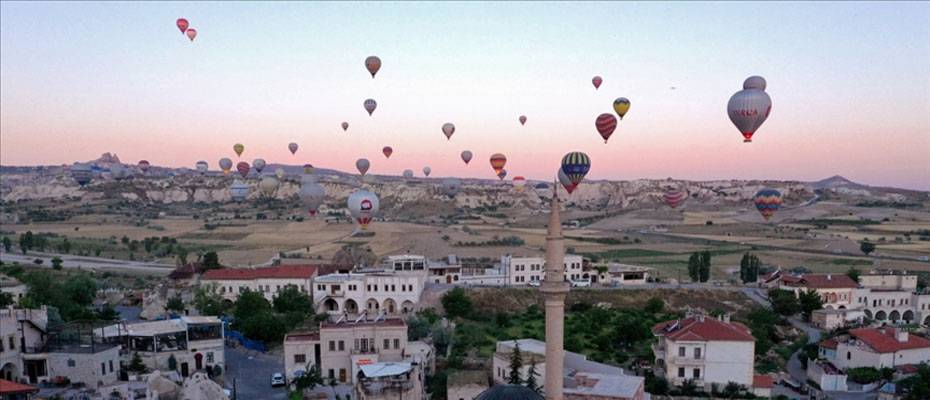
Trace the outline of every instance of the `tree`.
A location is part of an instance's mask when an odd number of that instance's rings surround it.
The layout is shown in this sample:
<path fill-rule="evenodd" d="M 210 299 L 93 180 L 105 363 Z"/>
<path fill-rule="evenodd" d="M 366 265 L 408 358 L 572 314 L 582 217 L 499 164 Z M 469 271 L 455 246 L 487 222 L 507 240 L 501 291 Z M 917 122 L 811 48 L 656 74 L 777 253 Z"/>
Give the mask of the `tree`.
<path fill-rule="evenodd" d="M 735 382 L 731 381 L 728 382 L 723 391 L 723 395 L 724 397 L 732 399 L 737 397 L 743 389 L 741 385 Z"/>
<path fill-rule="evenodd" d="M 706 250 L 700 253 L 700 282 L 706 282 L 710 279 L 711 256 L 709 251 Z"/>
<path fill-rule="evenodd" d="M 761 263 L 758 257 L 747 252 L 743 256 L 740 263 L 740 277 L 742 282 L 745 283 L 755 282 L 758 280 L 758 276 L 761 269 Z"/>
<path fill-rule="evenodd" d="M 912 376 L 905 378 L 898 382 L 898 385 L 905 394 L 904 400 L 918 400 L 930 398 L 930 365 L 926 364 L 920 364 L 918 367 L 918 373 Z"/>
<path fill-rule="evenodd" d="M 688 274 L 693 282 L 700 282 L 700 277 L 701 261 L 699 253 L 694 252 L 689 258 L 688 263 Z"/>
<path fill-rule="evenodd" d="M 248 338 L 261 341 L 267 343 L 280 343 L 287 332 L 287 328 L 284 320 L 279 316 L 270 312 L 264 312 L 242 319 L 236 319 L 235 324 L 236 329 Z"/>
<path fill-rule="evenodd" d="M 185 247 L 179 245 L 176 250 L 178 264 L 182 266 L 187 265 L 188 260 L 187 259 L 189 252 Z"/>
<path fill-rule="evenodd" d="M 9 253 L 11 251 L 12 243 L 9 237 L 8 236 L 4 236 L 2 240 L 2 245 L 5 251 L 5 252 Z"/>
<path fill-rule="evenodd" d="M 511 354 L 510 361 L 510 369 L 508 383 L 517 385 L 522 384 L 522 380 L 520 370 L 522 369 L 523 363 L 521 351 L 518 342 L 514 341 L 514 349 Z"/>
<path fill-rule="evenodd" d="M 184 311 L 185 305 L 181 297 L 179 296 L 175 296 L 170 298 L 169 298 L 166 304 L 166 310 L 175 312 L 175 313 L 179 314 Z"/>
<path fill-rule="evenodd" d="M 661 298 L 657 297 L 651 297 L 647 302 L 644 310 L 650 313 L 655 314 L 661 313 L 664 309 L 664 305 L 665 306 L 664 302 Z"/>
<path fill-rule="evenodd" d="M 466 294 L 464 289 L 457 287 L 442 295 L 441 302 L 447 314 L 450 318 L 463 317 L 463 318 L 471 314 L 473 310 L 473 306 L 471 301 Z"/>
<path fill-rule="evenodd" d="M 785 316 L 790 316 L 800 312 L 801 308 L 798 298 L 793 292 L 779 289 L 772 289 L 767 293 L 772 306 L 772 310 L 776 313 Z"/>
<path fill-rule="evenodd" d="M 69 254 L 72 247 L 71 242 L 69 241 L 67 237 L 65 237 L 62 242 L 60 248 L 61 246 L 61 251 L 65 253 L 65 254 Z"/>
<path fill-rule="evenodd" d="M 56 256 L 51 259 L 52 268 L 55 270 L 61 270 L 62 268 L 62 260 L 60 257 Z"/>
<path fill-rule="evenodd" d="M 143 373 L 147 371 L 147 367 L 144 364 L 138 352 L 134 352 L 129 365 L 127 368 L 130 372 Z"/>
<path fill-rule="evenodd" d="M 874 251 L 876 247 L 873 243 L 867 241 L 863 241 L 860 245 L 860 249 L 864 254 L 868 255 Z"/>
<path fill-rule="evenodd" d="M 313 312 L 313 302 L 309 295 L 301 291 L 295 286 L 289 285 L 275 295 L 273 299 L 273 306 L 275 310 L 280 313 L 298 312 L 305 313 Z"/>
<path fill-rule="evenodd" d="M 804 315 L 805 319 L 809 320 L 812 312 L 823 308 L 823 301 L 820 295 L 815 290 L 810 290 L 806 291 L 800 292 L 799 297 L 800 308 Z"/>
<path fill-rule="evenodd" d="M 109 304 L 105 304 L 101 309 L 96 312 L 96 319 L 104 321 L 115 321 L 120 319 L 120 314 Z"/>
<path fill-rule="evenodd" d="M 217 253 L 214 251 L 209 251 L 203 255 L 202 262 L 204 269 L 218 269 L 223 267 L 220 265 Z"/>
<path fill-rule="evenodd" d="M 536 380 L 539 375 L 537 371 L 537 362 L 534 355 L 531 359 L 529 368 L 527 374 L 527 378 L 525 382 L 526 386 L 534 391 L 539 392 L 541 388 Z"/>
<path fill-rule="evenodd" d="M 858 283 L 859 281 L 860 275 L 860 271 L 854 267 L 853 268 L 852 265 L 846 273 L 847 277 L 848 276 L 856 282 Z"/>
<path fill-rule="evenodd" d="M 15 305 L 15 300 L 13 297 L 12 293 L 6 292 L 0 292 L 0 308 L 5 308 L 11 305 Z"/>
<path fill-rule="evenodd" d="M 244 320 L 258 315 L 271 313 L 272 307 L 262 293 L 255 291 L 245 290 L 239 297 L 234 306 L 234 317 L 238 320 Z"/>
<path fill-rule="evenodd" d="M 306 389 L 312 389 L 318 386 L 324 385 L 324 381 L 320 369 L 318 365 L 308 365 L 305 370 L 304 374 L 296 378 L 294 382 L 298 391 L 302 391 Z"/>
<path fill-rule="evenodd" d="M 19 240 L 19 246 L 23 254 L 26 254 L 28 250 L 30 250 L 33 248 L 35 239 L 33 234 L 30 230 L 25 233 L 20 235 Z"/>

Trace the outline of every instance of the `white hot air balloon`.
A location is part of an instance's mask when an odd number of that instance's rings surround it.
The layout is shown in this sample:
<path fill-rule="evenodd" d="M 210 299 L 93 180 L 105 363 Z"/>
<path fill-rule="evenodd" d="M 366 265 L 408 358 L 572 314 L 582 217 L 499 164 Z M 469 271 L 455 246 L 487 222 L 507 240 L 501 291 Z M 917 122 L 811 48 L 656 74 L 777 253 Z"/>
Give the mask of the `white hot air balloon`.
<path fill-rule="evenodd" d="M 271 175 L 265 175 L 259 183 L 259 188 L 263 194 L 267 197 L 273 197 L 279 185 L 279 181 L 275 176 Z"/>
<path fill-rule="evenodd" d="M 93 178 L 93 171 L 90 165 L 81 163 L 74 163 L 70 169 L 71 177 L 82 187 L 88 184 Z"/>
<path fill-rule="evenodd" d="M 315 215 L 325 199 L 326 192 L 324 187 L 312 179 L 305 179 L 301 181 L 300 190 L 298 194 L 303 206 L 311 215 Z"/>
<path fill-rule="evenodd" d="M 431 168 L 429 166 L 425 166 L 422 171 L 427 178 L 429 176 L 431 172 Z"/>
<path fill-rule="evenodd" d="M 279 167 L 275 170 L 275 174 L 278 179 L 284 179 L 284 178 L 286 175 L 286 173 L 284 169 Z"/>
<path fill-rule="evenodd" d="M 370 167 L 370 163 L 368 159 L 364 158 L 361 158 L 356 161 L 356 167 L 360 174 L 363 176 L 366 174 Z"/>
<path fill-rule="evenodd" d="M 260 174 L 265 167 L 266 163 L 264 159 L 258 158 L 259 159 L 254 159 L 252 164 L 252 168 L 256 170 L 256 172 Z"/>
<path fill-rule="evenodd" d="M 379 199 L 375 194 L 365 190 L 360 190 L 352 193 L 348 198 L 347 206 L 351 214 L 359 224 L 361 229 L 365 230 L 379 210 Z"/>
<path fill-rule="evenodd" d="M 727 106 L 728 115 L 730 119 L 744 137 L 744 142 L 751 142 L 752 136 L 765 121 L 770 113 L 772 105 L 771 99 L 765 91 L 766 85 L 764 78 L 757 76 L 748 77 L 744 82 L 744 89 L 734 94 L 730 99 Z"/>
<path fill-rule="evenodd" d="M 250 191 L 250 187 L 246 184 L 240 180 L 236 179 L 231 185 L 229 189 L 230 195 L 233 201 L 240 202 L 244 201 L 247 197 Z"/>
<path fill-rule="evenodd" d="M 207 173 L 209 168 L 209 164 L 205 161 L 201 160 L 202 161 L 198 161 L 195 165 L 195 169 L 202 175 Z"/>
<path fill-rule="evenodd" d="M 407 179 L 412 179 L 414 176 L 414 172 L 410 169 L 405 169 L 403 172 L 403 177 Z"/>

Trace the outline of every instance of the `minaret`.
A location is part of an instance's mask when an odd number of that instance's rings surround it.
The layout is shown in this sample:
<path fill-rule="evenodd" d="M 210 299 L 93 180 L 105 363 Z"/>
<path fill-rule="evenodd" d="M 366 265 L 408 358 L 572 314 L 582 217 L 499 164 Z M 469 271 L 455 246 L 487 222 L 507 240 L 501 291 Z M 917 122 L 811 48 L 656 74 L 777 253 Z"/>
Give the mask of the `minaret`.
<path fill-rule="evenodd" d="M 546 347 L 544 392 L 546 400 L 563 400 L 564 351 L 563 347 L 564 335 L 564 310 L 565 298 L 569 290 L 569 286 L 564 277 L 564 241 L 561 229 L 560 209 L 556 183 L 553 183 L 554 190 L 551 202 L 548 230 L 546 241 L 545 276 L 540 288 L 545 304 L 545 343 Z"/>

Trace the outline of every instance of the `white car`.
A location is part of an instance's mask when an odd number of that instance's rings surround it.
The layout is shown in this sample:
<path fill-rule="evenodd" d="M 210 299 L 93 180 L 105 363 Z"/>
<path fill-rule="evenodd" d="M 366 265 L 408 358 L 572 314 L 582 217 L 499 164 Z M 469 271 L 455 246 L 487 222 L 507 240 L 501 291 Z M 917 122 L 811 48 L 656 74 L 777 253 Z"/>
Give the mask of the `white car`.
<path fill-rule="evenodd" d="M 539 281 L 532 281 L 528 283 L 528 286 L 533 287 L 539 287 L 541 285 Z"/>
<path fill-rule="evenodd" d="M 590 287 L 592 283 L 588 280 L 571 280 L 571 286 L 574 287 Z"/>
<path fill-rule="evenodd" d="M 274 387 L 285 386 L 286 384 L 285 378 L 283 374 L 281 373 L 274 373 L 271 377 L 271 386 Z"/>

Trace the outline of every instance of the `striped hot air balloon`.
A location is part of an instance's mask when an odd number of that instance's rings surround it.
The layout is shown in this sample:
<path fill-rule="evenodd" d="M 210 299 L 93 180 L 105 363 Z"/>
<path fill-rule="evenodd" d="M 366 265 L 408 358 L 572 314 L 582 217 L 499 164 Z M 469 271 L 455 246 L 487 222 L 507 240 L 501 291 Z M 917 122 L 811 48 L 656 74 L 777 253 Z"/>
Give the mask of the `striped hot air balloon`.
<path fill-rule="evenodd" d="M 663 195 L 663 201 L 673 209 L 677 208 L 680 205 L 686 200 L 688 196 L 687 192 L 680 190 L 676 188 L 669 188 Z"/>
<path fill-rule="evenodd" d="M 570 152 L 563 157 L 561 169 L 574 187 L 577 187 L 589 171 L 591 166 L 590 159 L 585 153 L 579 152 Z"/>
<path fill-rule="evenodd" d="M 492 167 L 496 174 L 499 174 L 506 164 L 507 160 L 505 155 L 498 153 L 494 153 L 490 158 L 490 163 Z"/>
<path fill-rule="evenodd" d="M 595 124 L 596 128 L 600 135 L 604 139 L 605 145 L 609 138 L 613 133 L 617 125 L 617 119 L 614 115 L 607 113 L 603 113 L 597 117 Z"/>
<path fill-rule="evenodd" d="M 524 191 L 524 186 L 525 188 L 526 181 L 525 177 L 521 176 L 517 176 L 515 177 L 514 177 L 512 181 L 513 181 L 514 188 L 516 192 L 521 193 Z"/>
<path fill-rule="evenodd" d="M 243 161 L 237 163 L 236 168 L 240 175 L 244 178 L 246 178 L 250 170 L 250 166 L 247 162 Z"/>
<path fill-rule="evenodd" d="M 756 193 L 754 197 L 754 204 L 756 208 L 767 222 L 781 206 L 782 202 L 782 196 L 780 192 L 774 189 L 764 188 Z"/>

